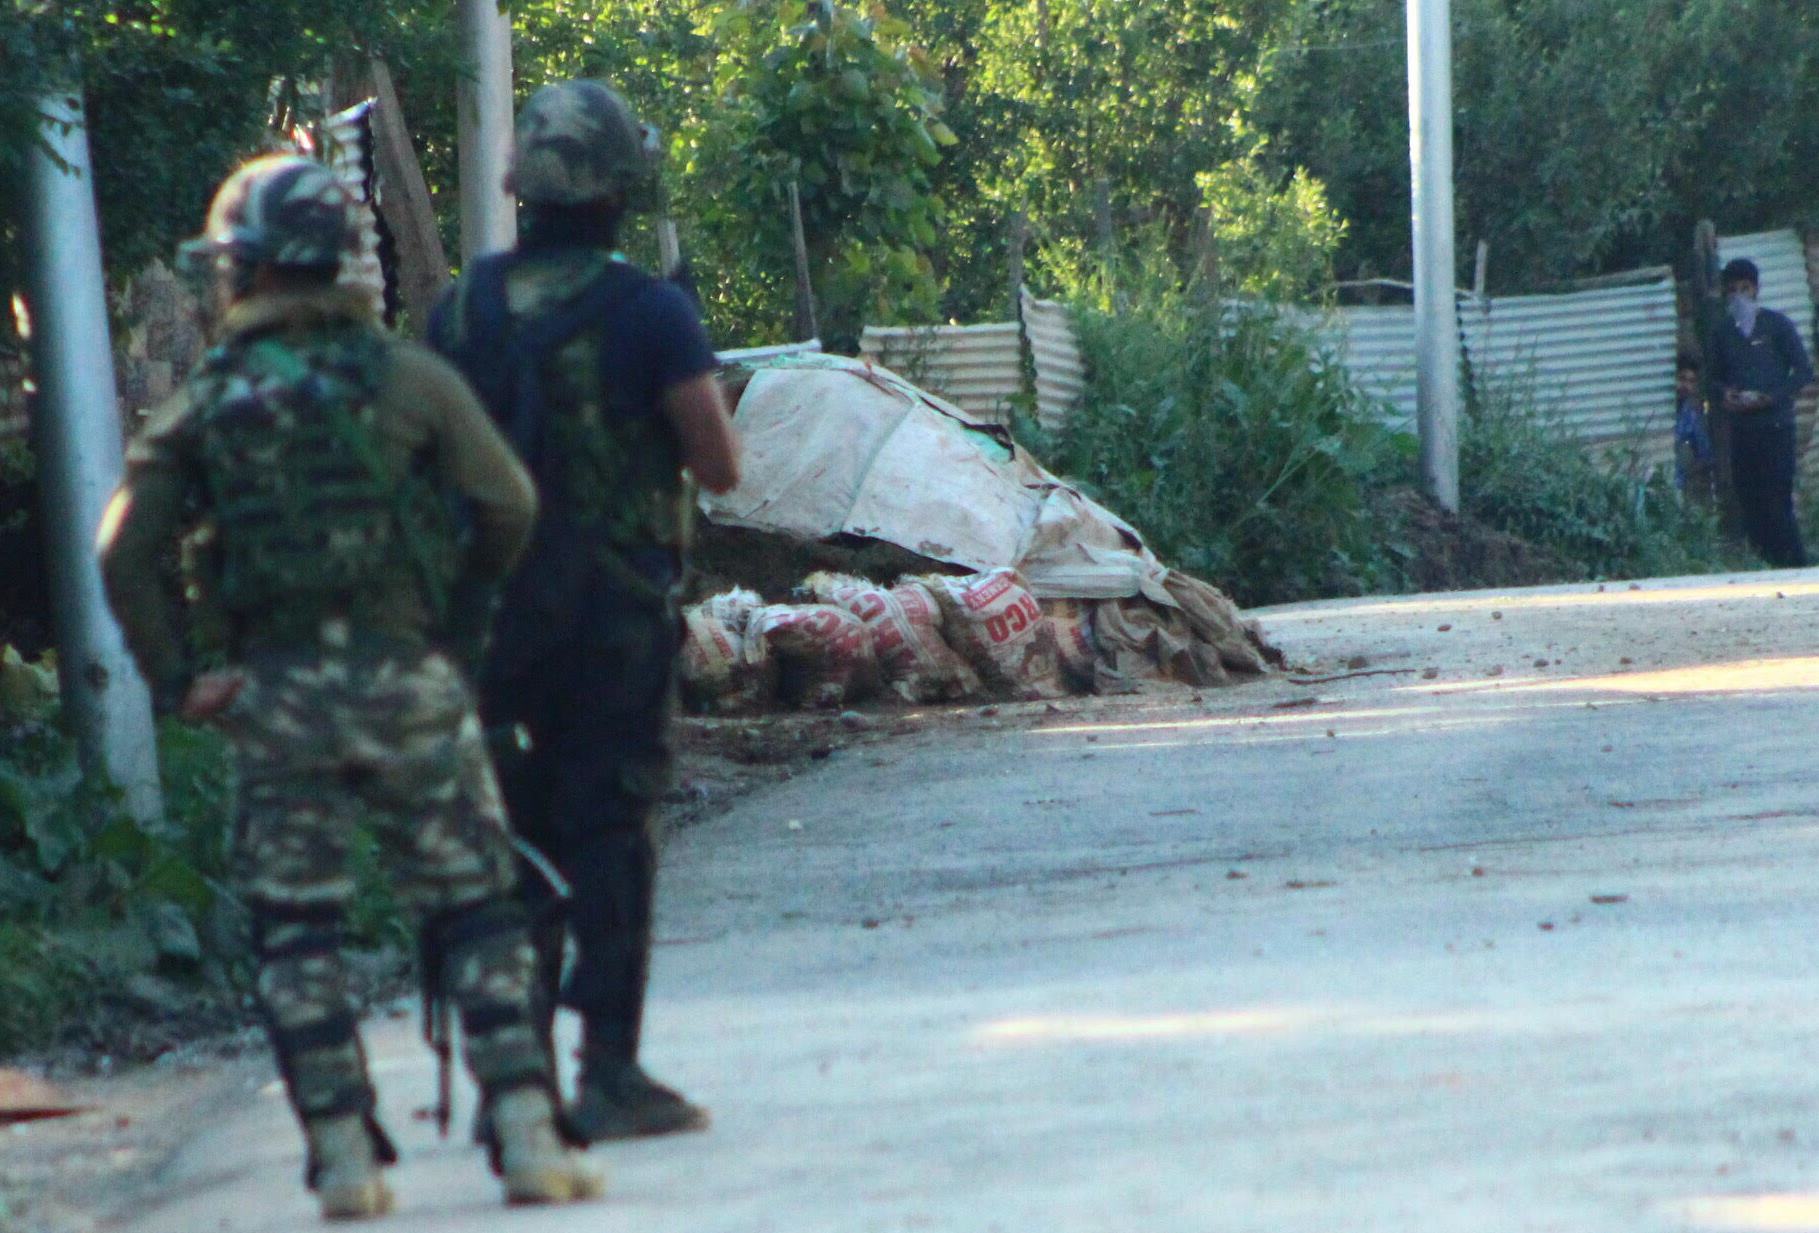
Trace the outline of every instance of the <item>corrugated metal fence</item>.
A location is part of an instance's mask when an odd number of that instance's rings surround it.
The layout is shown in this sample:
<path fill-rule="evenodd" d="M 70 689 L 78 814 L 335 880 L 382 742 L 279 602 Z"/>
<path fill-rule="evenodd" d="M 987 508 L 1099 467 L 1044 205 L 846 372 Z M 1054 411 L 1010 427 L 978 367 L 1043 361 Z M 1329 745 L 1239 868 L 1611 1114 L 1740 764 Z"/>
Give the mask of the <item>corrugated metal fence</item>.
<path fill-rule="evenodd" d="M 866 327 L 861 338 L 862 357 L 883 365 L 912 382 L 938 394 L 984 422 L 1005 423 L 1009 418 L 1011 403 L 1023 390 L 1022 328 L 1015 321 L 964 326 L 901 327 Z"/>
<path fill-rule="evenodd" d="M 1651 462 L 1670 458 L 1676 316 L 1674 285 L 1669 270 L 1643 272 L 1632 283 L 1561 295 L 1460 299 L 1461 334 L 1475 379 L 1510 384 L 1533 393 L 1538 403 L 1561 417 L 1572 435 L 1600 448 L 1637 443 Z M 1027 340 L 1034 371 L 1039 420 L 1045 428 L 1058 429 L 1084 392 L 1085 368 L 1066 306 L 1024 292 L 1022 331 L 1016 323 L 931 327 L 868 327 L 862 338 L 862 354 L 948 398 L 982 420 L 1005 422 L 1011 401 L 1024 389 L 1023 347 Z M 1315 322 L 1360 384 L 1392 406 L 1394 423 L 1412 430 L 1415 412 L 1415 338 L 1412 306 L 1345 307 Z"/>
<path fill-rule="evenodd" d="M 1561 422 L 1565 432 L 1600 454 L 1622 450 L 1645 463 L 1666 464 L 1672 457 L 1674 362 L 1679 335 L 1676 289 L 1671 269 L 1659 266 L 1562 294 L 1458 298 L 1462 348 L 1473 382 L 1520 391 Z M 1024 293 L 1022 332 L 1013 322 L 959 327 L 871 327 L 864 332 L 862 352 L 988 420 L 1003 422 L 1009 402 L 1023 387 L 1023 343 L 1029 343 L 1042 426 L 1057 429 L 1084 392 L 1085 369 L 1066 307 Z M 1411 305 L 1342 307 L 1314 323 L 1361 386 L 1390 405 L 1393 424 L 1413 430 L 1415 413 L 1415 334 Z M 1811 345 L 1815 320 L 1814 288 L 1819 285 L 1819 234 L 1810 252 L 1794 231 L 1788 230 L 1727 238 L 1720 243 L 1722 257 L 1750 256 L 1762 270 L 1762 301 L 1792 316 Z M 1813 437 L 1812 395 L 1802 406 L 1803 443 Z"/>
<path fill-rule="evenodd" d="M 1036 299 L 1025 287 L 1021 294 L 1023 322 L 1033 362 L 1038 421 L 1045 430 L 1056 431 L 1062 427 L 1069 413 L 1080 403 L 1085 391 L 1085 365 L 1071 317 L 1065 305 L 1057 301 Z"/>
<path fill-rule="evenodd" d="M 376 198 L 377 182 L 373 171 L 371 117 L 376 101 L 369 99 L 328 117 L 323 125 L 326 161 L 354 197 L 358 232 L 356 251 L 343 257 L 340 284 L 358 289 L 368 296 L 377 313 L 384 314 L 387 281 L 380 257 Z"/>
<path fill-rule="evenodd" d="M 1085 366 L 1067 307 L 1058 301 L 1039 299 L 1022 290 L 1022 321 L 960 326 L 902 327 L 868 327 L 862 332 L 861 355 L 942 396 L 983 422 L 1008 423 L 1012 402 L 1026 391 L 1025 347 L 1027 343 L 1033 379 L 1038 421 L 1046 428 L 1058 428 L 1085 391 Z"/>
<path fill-rule="evenodd" d="M 1678 327 L 1675 288 L 1670 270 L 1640 271 L 1633 281 L 1565 294 L 1493 297 L 1461 296 L 1458 305 L 1461 338 L 1472 381 L 1531 394 L 1537 406 L 1559 418 L 1566 433 L 1595 449 L 1634 448 L 1646 462 L 1663 462 L 1671 458 L 1674 366 Z M 1413 429 L 1415 409 L 1415 344 L 1412 306 L 1369 306 L 1337 309 L 1324 329 L 1328 339 L 1361 386 L 1391 403 L 1398 426 Z"/>
<path fill-rule="evenodd" d="M 1392 421 L 1397 427 L 1413 431 L 1416 417 L 1415 320 L 1412 306 L 1356 306 L 1340 310 L 1331 318 L 1314 324 L 1360 387 L 1370 394 L 1386 401 L 1393 410 Z"/>

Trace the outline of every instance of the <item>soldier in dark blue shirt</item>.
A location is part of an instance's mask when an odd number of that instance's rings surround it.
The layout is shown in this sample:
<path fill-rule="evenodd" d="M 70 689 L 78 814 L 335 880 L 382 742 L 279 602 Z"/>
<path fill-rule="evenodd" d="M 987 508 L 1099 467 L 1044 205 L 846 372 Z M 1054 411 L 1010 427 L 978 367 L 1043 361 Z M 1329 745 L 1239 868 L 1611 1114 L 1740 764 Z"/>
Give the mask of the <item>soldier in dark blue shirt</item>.
<path fill-rule="evenodd" d="M 1728 316 L 1717 328 L 1711 341 L 1708 377 L 1712 403 L 1729 417 L 1732 428 L 1732 477 L 1748 540 L 1772 566 L 1803 567 L 1807 562 L 1793 503 L 1793 484 L 1796 470 L 1794 398 L 1815 376 L 1797 328 L 1785 315 L 1757 304 L 1760 280 L 1757 266 L 1744 258 L 1730 261 L 1721 272 Z"/>
<path fill-rule="evenodd" d="M 618 94 L 598 81 L 566 81 L 545 86 L 527 102 L 518 119 L 510 180 L 524 208 L 524 236 L 515 250 L 474 260 L 431 317 L 431 342 L 466 374 L 529 468 L 540 493 L 540 516 L 524 560 L 503 591 L 493 645 L 480 675 L 481 715 L 490 729 L 526 731 L 532 748 L 499 774 L 511 823 L 571 887 L 567 925 L 576 957 L 563 982 L 564 929 L 546 913 L 551 886 L 536 876 L 521 880 L 521 893 L 547 926 L 538 932 L 546 1033 L 559 997 L 583 1018 L 582 1068 L 570 1128 L 588 1141 L 702 1129 L 708 1112 L 645 1073 L 638 1056 L 651 953 L 657 846 L 654 812 L 671 768 L 669 721 L 682 633 L 677 601 L 693 509 L 692 483 L 723 493 L 739 482 L 739 446 L 719 385 L 715 355 L 694 305 L 682 289 L 637 270 L 615 250 L 623 217 L 653 199 L 655 174 L 644 130 Z"/>

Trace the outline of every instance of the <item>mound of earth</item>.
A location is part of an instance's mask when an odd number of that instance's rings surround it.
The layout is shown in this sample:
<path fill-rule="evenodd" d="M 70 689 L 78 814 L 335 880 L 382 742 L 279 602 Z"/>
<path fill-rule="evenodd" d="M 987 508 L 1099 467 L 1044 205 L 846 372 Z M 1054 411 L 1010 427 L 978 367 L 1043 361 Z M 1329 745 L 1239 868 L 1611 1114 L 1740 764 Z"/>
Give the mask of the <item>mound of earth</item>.
<path fill-rule="evenodd" d="M 1553 552 L 1468 516 L 1447 512 L 1419 490 L 1399 488 L 1385 499 L 1384 522 L 1395 527 L 1412 553 L 1405 564 L 1413 591 L 1428 592 L 1535 585 L 1577 580 L 1581 573 Z"/>

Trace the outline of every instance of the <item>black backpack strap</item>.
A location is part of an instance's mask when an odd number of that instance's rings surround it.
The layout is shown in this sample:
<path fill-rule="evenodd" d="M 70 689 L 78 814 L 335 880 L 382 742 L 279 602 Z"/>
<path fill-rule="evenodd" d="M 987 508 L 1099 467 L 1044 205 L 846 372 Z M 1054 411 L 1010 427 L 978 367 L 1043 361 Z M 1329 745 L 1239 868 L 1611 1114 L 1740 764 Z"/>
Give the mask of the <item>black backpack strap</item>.
<path fill-rule="evenodd" d="M 514 444 L 520 444 L 512 422 L 513 364 L 498 362 L 510 351 L 512 330 L 507 298 L 507 283 L 514 255 L 510 252 L 485 255 L 472 261 L 467 272 L 468 285 L 458 307 L 461 314 L 460 345 L 450 357 L 468 379 L 488 411 Z M 432 336 L 442 335 L 442 321 L 432 321 Z"/>
<path fill-rule="evenodd" d="M 483 256 L 471 263 L 464 302 L 461 346 L 454 357 L 500 428 L 535 473 L 541 460 L 545 427 L 540 372 L 546 359 L 604 317 L 614 305 L 637 294 L 651 279 L 623 261 L 615 261 L 568 302 L 552 311 L 526 319 L 515 319 L 509 311 L 508 278 L 521 259 L 516 251 Z"/>

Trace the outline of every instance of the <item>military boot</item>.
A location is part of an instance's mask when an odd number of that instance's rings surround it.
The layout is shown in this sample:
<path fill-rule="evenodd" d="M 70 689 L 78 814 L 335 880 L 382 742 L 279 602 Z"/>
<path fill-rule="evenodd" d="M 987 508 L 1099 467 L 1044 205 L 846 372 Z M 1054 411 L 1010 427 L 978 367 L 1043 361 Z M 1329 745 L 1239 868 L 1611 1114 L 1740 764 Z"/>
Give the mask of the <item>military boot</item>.
<path fill-rule="evenodd" d="M 540 1087 L 522 1087 L 493 1095 L 488 1103 L 490 1127 L 496 1154 L 496 1166 L 504 1184 L 508 1204 L 560 1203 L 598 1198 L 604 1191 L 604 1176 L 590 1166 L 565 1142 L 557 1126 L 555 1106 L 550 1094 Z"/>
<path fill-rule="evenodd" d="M 685 1099 L 681 1094 L 651 1078 L 638 1063 L 601 1052 L 585 1053 L 576 1099 L 569 1109 L 569 1121 L 574 1130 L 590 1142 L 704 1130 L 710 1123 L 709 1111 Z"/>
<path fill-rule="evenodd" d="M 374 1218 L 390 1212 L 394 1199 L 382 1176 L 377 1151 L 365 1119 L 357 1113 L 311 1120 L 304 1125 L 310 1153 L 312 1182 L 324 1220 L 348 1220 Z"/>

